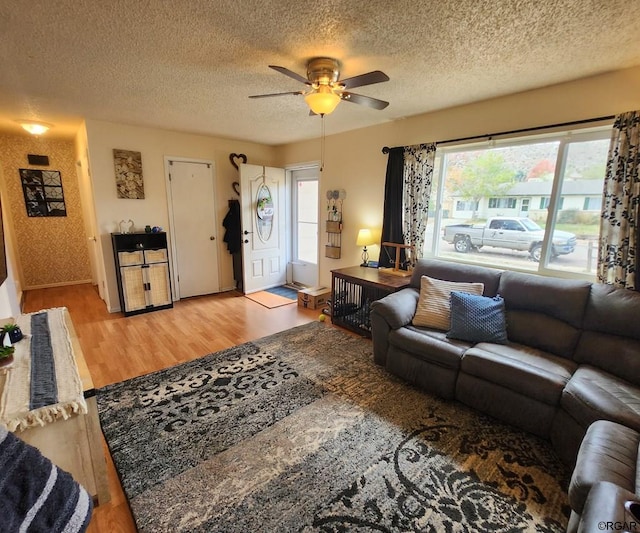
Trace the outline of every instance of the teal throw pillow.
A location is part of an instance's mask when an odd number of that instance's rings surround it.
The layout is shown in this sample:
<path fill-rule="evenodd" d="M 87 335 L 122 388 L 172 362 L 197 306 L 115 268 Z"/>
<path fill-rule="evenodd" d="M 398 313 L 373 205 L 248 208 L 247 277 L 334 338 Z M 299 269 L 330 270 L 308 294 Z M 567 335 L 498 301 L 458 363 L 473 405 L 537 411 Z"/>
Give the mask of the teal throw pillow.
<path fill-rule="evenodd" d="M 480 296 L 452 290 L 450 297 L 451 319 L 450 329 L 447 334 L 447 338 L 462 340 L 470 342 L 488 342 L 500 344 L 504 344 L 508 342 L 507 336 L 505 307 L 503 298 L 498 295 L 494 297 Z"/>

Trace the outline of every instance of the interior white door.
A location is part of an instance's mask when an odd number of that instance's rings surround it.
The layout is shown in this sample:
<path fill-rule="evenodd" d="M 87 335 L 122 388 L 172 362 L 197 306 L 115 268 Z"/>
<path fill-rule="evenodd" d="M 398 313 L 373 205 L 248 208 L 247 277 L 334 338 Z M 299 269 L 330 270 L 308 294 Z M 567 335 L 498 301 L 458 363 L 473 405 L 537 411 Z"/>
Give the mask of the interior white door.
<path fill-rule="evenodd" d="M 281 285 L 286 282 L 286 248 L 285 235 L 286 231 L 285 174 L 284 169 L 246 164 L 241 164 L 240 169 L 241 207 L 241 217 L 243 233 L 243 289 L 246 294 Z"/>
<path fill-rule="evenodd" d="M 207 163 L 169 160 L 169 180 L 172 210 L 172 236 L 175 249 L 176 289 L 180 298 L 219 292 L 219 277 L 218 252 L 216 232 L 214 175 L 212 165 Z"/>

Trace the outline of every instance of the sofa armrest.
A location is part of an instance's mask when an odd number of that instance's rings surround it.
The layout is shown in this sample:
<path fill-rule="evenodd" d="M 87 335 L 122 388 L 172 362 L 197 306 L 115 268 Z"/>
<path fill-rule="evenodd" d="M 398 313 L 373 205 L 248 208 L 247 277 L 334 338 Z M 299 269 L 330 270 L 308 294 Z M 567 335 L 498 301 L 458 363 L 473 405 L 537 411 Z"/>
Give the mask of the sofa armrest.
<path fill-rule="evenodd" d="M 579 525 L 578 533 L 597 533 L 608 530 L 615 530 L 629 532 L 640 532 L 640 518 L 636 517 L 632 511 L 637 513 L 638 501 L 638 496 L 610 482 L 601 482 L 593 486 L 586 501 Z"/>
<path fill-rule="evenodd" d="M 377 364 L 385 366 L 389 344 L 388 343 L 388 335 L 392 329 L 398 329 L 410 323 L 414 315 L 416 310 L 419 293 L 416 289 L 410 288 L 406 288 L 371 303 L 371 310 L 370 317 L 374 360 Z"/>
<path fill-rule="evenodd" d="M 385 320 L 391 329 L 398 329 L 410 323 L 414 317 L 419 297 L 419 291 L 414 288 L 406 288 L 371 303 L 371 313 L 376 314 Z"/>

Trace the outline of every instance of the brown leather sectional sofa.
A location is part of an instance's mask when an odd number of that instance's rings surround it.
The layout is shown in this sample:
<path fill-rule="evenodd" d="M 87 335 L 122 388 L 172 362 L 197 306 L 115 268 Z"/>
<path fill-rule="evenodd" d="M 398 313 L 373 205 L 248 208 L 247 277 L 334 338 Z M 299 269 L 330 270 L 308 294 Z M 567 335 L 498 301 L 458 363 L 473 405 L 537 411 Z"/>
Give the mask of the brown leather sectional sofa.
<path fill-rule="evenodd" d="M 370 304 L 374 360 L 392 373 L 430 392 L 447 399 L 456 399 L 487 414 L 537 435 L 550 439 L 559 456 L 569 465 L 573 465 L 583 438 L 590 425 L 597 420 L 609 420 L 640 432 L 640 293 L 590 282 L 541 276 L 427 259 L 419 261 L 413 273 L 409 287 Z M 472 343 L 446 338 L 447 332 L 412 326 L 422 276 L 457 282 L 483 282 L 485 296 L 501 295 L 505 302 L 508 344 Z"/>

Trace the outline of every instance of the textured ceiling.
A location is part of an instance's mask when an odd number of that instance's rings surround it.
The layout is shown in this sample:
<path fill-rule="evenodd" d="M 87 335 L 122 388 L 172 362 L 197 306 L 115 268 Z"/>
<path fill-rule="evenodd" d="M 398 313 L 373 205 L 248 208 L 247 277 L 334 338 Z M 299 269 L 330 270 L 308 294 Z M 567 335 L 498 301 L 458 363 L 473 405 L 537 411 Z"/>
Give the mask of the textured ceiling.
<path fill-rule="evenodd" d="M 371 0 L 317 0 L 313 2 L 282 0 L 148 0 L 7 0 L 0 2 L 0 130 L 16 131 L 15 119 L 39 119 L 56 125 L 50 134 L 72 136 L 85 117 L 103 120 L 277 144 L 320 136 L 320 120 L 310 115 L 301 95 L 249 100 L 248 95 L 301 90 L 303 85 L 268 68 L 269 63 L 282 66 L 304 75 L 306 61 L 313 56 L 332 56 L 342 61 L 341 78 L 380 69 L 390 76 L 390 82 L 358 88 L 352 91 L 391 102 L 383 112 L 343 101 L 325 123 L 328 134 L 359 128 L 447 107 L 552 84 L 640 64 L 640 0 L 443 0 L 439 1 Z"/>

